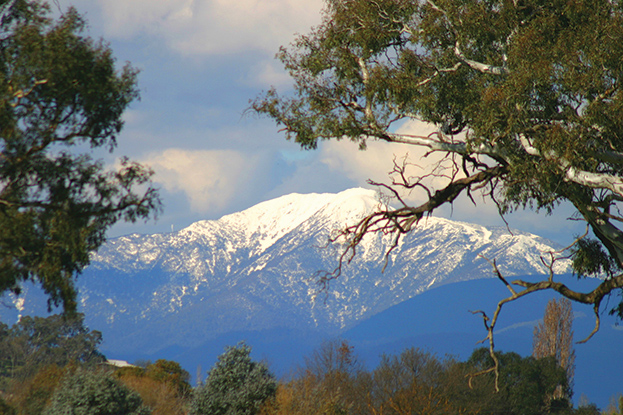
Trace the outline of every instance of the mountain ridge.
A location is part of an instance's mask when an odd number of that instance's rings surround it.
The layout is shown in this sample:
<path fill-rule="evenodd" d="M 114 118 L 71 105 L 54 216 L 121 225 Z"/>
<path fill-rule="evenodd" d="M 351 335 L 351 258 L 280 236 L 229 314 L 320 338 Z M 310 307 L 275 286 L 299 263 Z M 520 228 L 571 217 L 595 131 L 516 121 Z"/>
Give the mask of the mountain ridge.
<path fill-rule="evenodd" d="M 379 206 L 375 191 L 358 188 L 335 194 L 292 194 L 261 203 L 246 210 L 224 216 L 217 220 L 196 222 L 177 232 L 151 235 L 134 234 L 109 240 L 92 257 L 91 264 L 78 280 L 80 310 L 86 313 L 89 326 L 107 333 L 109 349 L 144 350 L 152 351 L 187 343 L 198 344 L 227 332 L 278 327 L 335 334 L 354 326 L 360 321 L 436 286 L 464 280 L 493 277 L 491 266 L 481 256 L 495 260 L 504 275 L 546 274 L 547 269 L 540 259 L 544 252 L 559 248 L 549 240 L 528 233 L 431 217 L 424 218 L 412 232 L 404 236 L 389 257 L 387 269 L 382 272 L 385 254 L 392 243 L 391 236 L 376 233 L 363 239 L 353 260 L 318 298 L 319 288 L 313 276 L 320 270 L 333 270 L 343 247 L 339 244 L 327 245 L 330 233 L 353 223 Z M 567 259 L 556 264 L 556 272 L 568 272 L 569 263 Z M 27 297 L 21 307 L 23 314 L 34 308 Z"/>
<path fill-rule="evenodd" d="M 124 359 L 173 359 L 192 372 L 199 364 L 208 367 L 225 346 L 246 340 L 283 372 L 327 337 L 344 336 L 372 362 L 381 353 L 399 352 L 404 347 L 439 347 L 439 352 L 460 353 L 464 359 L 484 335 L 480 317 L 467 315 L 467 299 L 470 308 L 491 311 L 494 303 L 508 294 L 499 281 L 484 282 L 495 277 L 490 264 L 482 257 L 495 261 L 504 276 L 544 276 L 549 270 L 540 257 L 561 247 L 540 236 L 501 227 L 490 227 L 432 217 L 423 218 L 390 255 L 387 269 L 382 273 L 384 256 L 392 241 L 387 235 L 373 234 L 363 240 L 358 253 L 326 291 L 319 292 L 315 272 L 334 269 L 343 245 L 326 245 L 330 233 L 356 221 L 380 205 L 373 190 L 353 189 L 337 194 L 287 195 L 212 221 L 198 221 L 177 232 L 149 235 L 133 234 L 111 239 L 92 255 L 92 262 L 77 281 L 80 311 L 85 313 L 87 326 L 103 333 L 102 351 L 109 357 Z M 524 354 L 535 316 L 542 314 L 543 299 L 534 303 L 530 295 L 519 307 L 528 307 L 528 320 L 506 306 L 498 338 L 503 351 L 506 346 L 520 347 Z M 45 315 L 46 296 L 30 284 L 20 297 L 5 295 L 3 300 L 14 307 L 0 309 L 0 320 L 10 324 L 22 315 Z M 612 354 L 621 353 L 608 348 L 621 332 L 606 326 L 606 337 L 595 346 Z M 570 260 L 560 260 L 554 265 L 556 274 L 570 273 Z M 589 387 L 582 385 L 581 392 L 607 399 Z M 590 374 L 589 380 L 598 378 L 598 374 Z"/>

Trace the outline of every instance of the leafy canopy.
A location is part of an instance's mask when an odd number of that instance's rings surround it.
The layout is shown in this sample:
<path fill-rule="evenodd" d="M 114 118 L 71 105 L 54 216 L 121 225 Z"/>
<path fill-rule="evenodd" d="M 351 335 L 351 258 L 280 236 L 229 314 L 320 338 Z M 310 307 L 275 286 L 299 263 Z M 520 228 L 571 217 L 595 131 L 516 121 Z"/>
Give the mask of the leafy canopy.
<path fill-rule="evenodd" d="M 73 373 L 66 375 L 54 394 L 49 405 L 44 412 L 45 415 L 60 415 L 64 414 L 87 415 L 148 415 L 152 412 L 143 405 L 140 396 L 104 372 L 88 371 L 79 368 Z"/>
<path fill-rule="evenodd" d="M 605 297 L 623 286 L 623 236 L 619 206 L 623 198 L 623 48 L 623 3 L 613 0 L 375 0 L 327 0 L 322 24 L 297 39 L 290 48 L 282 48 L 278 55 L 294 81 L 294 93 L 283 97 L 274 88 L 252 101 L 252 109 L 274 119 L 288 137 L 307 149 L 315 148 L 321 139 L 350 139 L 365 149 L 368 140 L 410 144 L 444 156 L 442 162 L 429 165 L 424 176 L 409 178 L 405 165 L 395 164 L 391 185 L 382 185 L 398 202 L 399 208 L 376 212 L 344 230 L 348 248 L 342 255 L 338 269 L 325 277 L 334 279 L 366 233 L 381 231 L 395 235 L 394 244 L 423 217 L 445 203 L 452 203 L 460 195 L 478 191 L 498 205 L 501 214 L 518 209 L 543 209 L 552 214 L 560 202 L 568 202 L 576 208 L 576 219 L 586 221 L 587 231 L 570 249 L 576 274 L 583 276 L 600 273 L 606 277 L 591 293 L 579 293 L 552 278 L 535 283 L 520 280 L 509 283 L 500 275 L 509 288 L 512 296 L 500 303 L 489 330 L 493 330 L 501 304 L 538 290 L 553 289 L 571 300 L 593 305 L 599 327 L 599 309 Z M 401 132 L 397 127 L 412 119 L 436 125 L 437 131 L 425 137 Z M 410 206 L 401 196 L 413 188 L 424 189 L 429 199 L 420 206 Z M 424 179 L 432 177 L 444 184 L 433 186 Z M 612 310 L 623 317 L 623 303 Z"/>
<path fill-rule="evenodd" d="M 489 407 L 483 412 L 519 414 L 569 413 L 570 401 L 566 398 L 572 394 L 565 369 L 559 365 L 553 356 L 537 359 L 531 356 L 523 357 L 513 352 L 505 353 L 496 352 L 496 357 L 500 362 L 501 389 L 498 394 L 490 394 L 490 380 L 483 377 L 472 379 L 469 390 L 456 399 L 473 399 L 477 397 L 479 392 L 488 395 L 488 399 L 483 399 Z M 475 350 L 466 363 L 458 363 L 467 371 L 485 370 L 493 364 L 487 349 L 481 348 Z M 559 387 L 564 391 L 563 397 L 551 398 Z"/>
<path fill-rule="evenodd" d="M 350 139 L 364 149 L 368 140 L 410 144 L 441 155 L 443 161 L 431 163 L 421 177 L 408 177 L 407 162 L 395 164 L 390 184 L 380 184 L 398 203 L 398 208 L 377 211 L 341 232 L 347 246 L 335 271 L 324 276 L 324 280 L 339 277 L 344 261 L 349 261 L 365 234 L 379 231 L 394 235 L 394 245 L 424 217 L 463 194 L 471 198 L 476 190 L 497 205 L 501 214 L 518 209 L 542 209 L 552 215 L 559 204 L 566 201 L 576 209 L 575 219 L 585 221 L 588 231 L 563 253 L 550 253 L 550 276 L 540 282 L 507 281 L 491 260 L 497 275 L 508 286 L 511 296 L 500 301 L 492 319 L 483 314 L 497 375 L 499 365 L 493 351 L 493 333 L 502 305 L 535 291 L 552 289 L 571 300 L 592 305 L 597 323 L 589 338 L 599 329 L 599 313 L 603 300 L 623 286 L 623 216 L 620 212 L 623 190 L 623 3 L 615 0 L 327 0 L 322 23 L 306 35 L 299 36 L 290 48 L 282 48 L 278 55 L 295 83 L 293 94 L 282 96 L 273 88 L 251 102 L 252 110 L 273 118 L 287 135 L 306 149 L 315 149 L 320 139 Z M 553 264 L 562 255 L 572 255 L 574 271 L 578 276 L 601 275 L 605 277 L 592 292 L 580 293 L 555 280 Z M 398 127 L 411 119 L 436 125 L 437 131 L 427 136 L 402 132 Z M 410 206 L 403 198 L 404 192 L 422 188 L 429 199 L 419 206 Z M 623 300 L 610 311 L 623 317 Z"/>
<path fill-rule="evenodd" d="M 252 360 L 250 356 L 251 348 L 242 342 L 236 346 L 227 348 L 210 371 L 205 383 L 197 388 L 190 406 L 189 414 L 194 415 L 208 414 L 213 415 L 251 415 L 259 413 L 263 403 L 275 396 L 277 385 L 275 378 L 264 363 Z"/>
<path fill-rule="evenodd" d="M 102 341 L 101 332 L 89 330 L 84 324 L 84 316 L 81 312 L 71 316 L 53 315 L 46 318 L 25 316 L 10 328 L 0 322 L 0 391 L 6 391 L 5 385 L 9 385 L 13 382 L 23 381 L 49 365 L 65 366 L 71 363 L 92 366 L 105 362 L 105 357 L 97 350 Z"/>
<path fill-rule="evenodd" d="M 108 171 L 102 162 L 93 159 L 88 148 L 113 150 L 123 124 L 122 113 L 138 95 L 136 84 L 137 71 L 128 64 L 118 71 L 111 49 L 102 41 L 96 42 L 82 34 L 86 23 L 72 7 L 56 21 L 48 17 L 49 11 L 45 3 L 29 0 L 0 0 L 0 292 L 10 291 L 19 294 L 21 282 L 29 280 L 39 283 L 49 296 L 48 305 L 62 305 L 67 312 L 76 309 L 74 278 L 89 262 L 89 254 L 103 243 L 106 231 L 119 220 L 133 221 L 148 217 L 159 210 L 160 204 L 156 190 L 149 185 L 151 171 L 125 158 L 120 161 L 118 169 Z"/>

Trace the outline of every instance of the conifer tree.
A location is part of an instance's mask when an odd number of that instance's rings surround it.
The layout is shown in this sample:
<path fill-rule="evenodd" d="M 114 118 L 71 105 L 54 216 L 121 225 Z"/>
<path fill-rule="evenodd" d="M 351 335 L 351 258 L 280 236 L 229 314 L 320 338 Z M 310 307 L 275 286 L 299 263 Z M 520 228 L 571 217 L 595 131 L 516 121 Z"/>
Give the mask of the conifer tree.
<path fill-rule="evenodd" d="M 150 411 L 143 405 L 140 396 L 126 387 L 120 382 L 103 372 L 87 371 L 79 368 L 76 372 L 65 377 L 56 391 L 49 406 L 45 411 L 43 415 L 64 415 L 68 414 L 77 415 L 149 415 Z"/>
<path fill-rule="evenodd" d="M 269 399 L 275 396 L 277 385 L 276 380 L 264 363 L 252 360 L 250 356 L 251 348 L 242 342 L 236 346 L 227 348 L 210 371 L 204 384 L 198 387 L 191 402 L 190 415 L 249 415 L 258 414 L 263 403 Z"/>

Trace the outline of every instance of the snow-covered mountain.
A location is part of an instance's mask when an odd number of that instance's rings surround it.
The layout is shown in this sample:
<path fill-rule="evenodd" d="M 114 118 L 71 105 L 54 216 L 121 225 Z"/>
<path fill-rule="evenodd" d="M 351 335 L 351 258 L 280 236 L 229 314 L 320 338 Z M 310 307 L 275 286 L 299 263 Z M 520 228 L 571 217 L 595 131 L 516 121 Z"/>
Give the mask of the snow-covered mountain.
<path fill-rule="evenodd" d="M 495 259 L 501 271 L 507 275 L 543 274 L 547 271 L 540 259 L 543 254 L 556 248 L 552 242 L 531 234 L 435 218 L 425 219 L 393 252 L 385 272 L 381 272 L 384 256 L 391 240 L 381 235 L 371 235 L 364 240 L 352 261 L 326 291 L 320 292 L 315 275 L 318 270 L 334 270 L 341 247 L 327 244 L 328 234 L 360 219 L 379 205 L 374 190 L 352 189 L 338 194 L 292 194 L 262 203 L 241 212 L 225 216 L 218 220 L 197 222 L 178 232 L 152 235 L 131 235 L 109 240 L 92 258 L 92 263 L 78 280 L 81 310 L 86 313 L 89 326 L 105 332 L 106 348 L 154 352 L 169 347 L 191 347 L 228 332 L 282 328 L 315 331 L 328 334 L 341 332 L 363 320 L 436 286 L 464 280 L 492 277 L 491 266 L 480 255 Z M 25 315 L 34 307 L 27 294 L 19 307 Z M 568 262 L 556 263 L 556 272 L 568 272 Z"/>

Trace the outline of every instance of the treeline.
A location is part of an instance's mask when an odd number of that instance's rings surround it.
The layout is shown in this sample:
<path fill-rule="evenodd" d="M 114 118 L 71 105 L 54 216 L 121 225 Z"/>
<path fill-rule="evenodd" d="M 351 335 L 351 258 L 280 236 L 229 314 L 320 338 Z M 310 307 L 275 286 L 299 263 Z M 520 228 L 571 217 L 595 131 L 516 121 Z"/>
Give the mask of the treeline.
<path fill-rule="evenodd" d="M 398 355 L 384 355 L 379 365 L 370 372 L 359 363 L 352 347 L 343 341 L 326 343 L 307 360 L 305 365 L 290 381 L 280 384 L 274 401 L 265 414 L 367 414 L 374 415 L 433 414 L 600 414 L 599 410 L 592 404 L 575 410 L 566 396 L 571 394 L 565 369 L 561 368 L 554 357 L 538 359 L 531 357 L 522 357 L 515 353 L 497 353 L 500 364 L 500 391 L 494 394 L 494 376 L 486 371 L 493 363 L 487 349 L 477 349 L 467 361 L 459 361 L 451 357 L 440 358 L 429 352 L 413 348 L 405 350 Z M 556 391 L 561 389 L 567 392 L 563 398 L 557 397 Z"/>
<path fill-rule="evenodd" d="M 140 366 L 118 367 L 108 364 L 106 359 L 97 349 L 102 340 L 101 332 L 88 330 L 84 325 L 84 315 L 78 313 L 70 317 L 55 315 L 46 318 L 38 317 L 24 317 L 11 328 L 0 322 L 0 415 L 46 415 L 75 414 L 96 415 L 100 414 L 131 415 L 147 414 L 160 415 L 182 415 L 187 413 L 187 407 L 192 394 L 189 375 L 178 363 L 164 360 L 145 362 Z"/>
<path fill-rule="evenodd" d="M 112 414 L 196 415 L 205 414 L 317 415 L 490 414 L 621 414 L 621 405 L 614 404 L 603 413 L 592 403 L 573 408 L 570 399 L 572 393 L 568 370 L 560 365 L 555 356 L 538 358 L 498 352 L 500 367 L 499 392 L 495 393 L 494 375 L 486 370 L 493 365 L 488 350 L 478 348 L 466 362 L 450 357 L 441 358 L 430 352 L 412 348 L 397 355 L 385 355 L 376 369 L 368 370 L 358 358 L 355 349 L 345 341 L 337 340 L 324 343 L 306 358 L 303 365 L 285 379 L 277 380 L 265 363 L 252 360 L 250 347 L 243 343 L 226 349 L 203 382 L 193 388 L 189 382 L 190 376 L 178 363 L 164 360 L 119 368 L 109 364 L 97 348 L 102 340 L 101 333 L 84 328 L 84 315 L 78 314 L 70 318 L 55 315 L 47 318 L 25 317 L 11 327 L 0 323 L 0 415 Z"/>

